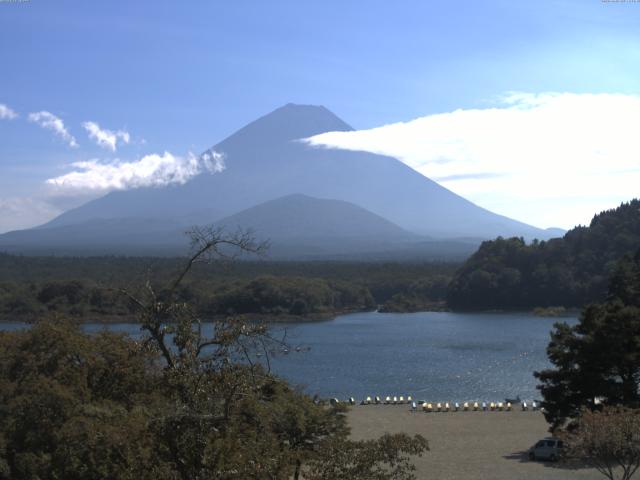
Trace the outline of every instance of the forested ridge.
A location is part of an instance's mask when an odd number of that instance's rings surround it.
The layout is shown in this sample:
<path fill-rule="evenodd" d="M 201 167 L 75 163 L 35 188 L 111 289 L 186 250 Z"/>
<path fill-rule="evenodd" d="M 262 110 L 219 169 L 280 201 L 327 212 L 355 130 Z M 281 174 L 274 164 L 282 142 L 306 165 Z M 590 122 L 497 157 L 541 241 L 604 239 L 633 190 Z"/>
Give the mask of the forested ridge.
<path fill-rule="evenodd" d="M 315 318 L 326 317 L 345 312 L 371 310 L 382 304 L 385 310 L 396 311 L 416 310 L 444 302 L 446 287 L 458 265 L 446 263 L 416 263 L 293 262 L 241 261 L 231 264 L 224 262 L 195 265 L 190 277 L 177 292 L 180 299 L 194 305 L 203 315 L 252 314 L 283 319 L 288 316 Z M 133 305 L 121 292 L 122 288 L 144 285 L 148 278 L 152 284 L 166 283 L 184 260 L 179 258 L 111 257 L 76 258 L 70 257 L 31 257 L 0 254 L 0 320 L 30 320 L 44 314 L 60 314 L 88 321 L 123 321 L 133 316 Z"/>
<path fill-rule="evenodd" d="M 580 307 L 589 303 L 603 301 L 606 297 L 608 280 L 616 267 L 616 262 L 628 254 L 633 254 L 640 246 L 640 201 L 635 199 L 614 209 L 595 215 L 589 226 L 579 226 L 569 231 L 564 237 L 545 241 L 534 241 L 528 244 L 521 238 L 498 238 L 492 241 L 483 242 L 479 249 L 456 273 L 448 289 L 447 302 L 451 308 L 460 310 L 497 309 L 526 309 L 551 306 Z"/>

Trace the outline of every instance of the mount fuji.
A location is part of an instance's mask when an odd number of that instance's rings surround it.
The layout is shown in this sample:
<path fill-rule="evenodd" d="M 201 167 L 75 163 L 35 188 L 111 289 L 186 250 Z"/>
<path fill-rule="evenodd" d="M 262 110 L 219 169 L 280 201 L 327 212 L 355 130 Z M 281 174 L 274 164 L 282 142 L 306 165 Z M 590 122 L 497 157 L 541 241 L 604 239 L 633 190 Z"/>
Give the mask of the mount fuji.
<path fill-rule="evenodd" d="M 504 236 L 546 239 L 559 233 L 554 230 L 544 230 L 491 212 L 453 193 L 394 158 L 370 153 L 313 147 L 301 140 L 321 133 L 353 130 L 350 126 L 324 107 L 288 104 L 245 126 L 202 154 L 223 154 L 226 168 L 220 173 L 202 173 L 184 184 L 115 191 L 62 214 L 41 227 L 0 235 L 0 250 L 20 253 L 87 254 L 105 253 L 130 254 L 180 254 L 185 252 L 188 240 L 180 233 L 195 224 L 213 224 L 254 229 L 257 236 L 270 238 L 277 258 L 323 258 L 366 253 L 369 257 L 418 256 L 464 256 L 470 254 L 481 240 Z"/>

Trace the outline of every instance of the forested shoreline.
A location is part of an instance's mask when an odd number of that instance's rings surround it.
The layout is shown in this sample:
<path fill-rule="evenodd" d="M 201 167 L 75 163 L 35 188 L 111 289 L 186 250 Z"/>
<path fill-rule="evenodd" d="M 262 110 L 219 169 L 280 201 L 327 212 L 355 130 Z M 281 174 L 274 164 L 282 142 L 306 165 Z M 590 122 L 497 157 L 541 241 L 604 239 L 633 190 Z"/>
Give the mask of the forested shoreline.
<path fill-rule="evenodd" d="M 484 242 L 476 253 L 470 257 L 456 273 L 447 291 L 447 304 L 451 309 L 472 311 L 498 309 L 529 310 L 538 307 L 544 308 L 553 307 L 579 308 L 590 303 L 602 302 L 607 294 L 607 285 L 619 261 L 627 255 L 633 255 L 640 246 L 640 200 L 636 199 L 612 209 L 595 215 L 589 226 L 579 226 L 569 231 L 564 237 L 545 241 L 526 242 L 521 238 L 500 238 Z"/>
<path fill-rule="evenodd" d="M 433 304 L 435 310 L 444 304 L 447 285 L 458 265 L 451 263 L 421 263 L 291 262 L 241 261 L 232 263 L 220 262 L 195 265 L 191 276 L 177 292 L 179 300 L 192 304 L 203 316 L 259 315 L 261 319 L 282 321 L 306 319 L 311 320 L 330 318 L 339 314 L 380 308 L 385 311 L 416 311 Z M 135 307 L 122 291 L 140 289 L 149 281 L 151 285 L 161 285 L 177 271 L 184 260 L 180 258 L 124 257 L 31 257 L 0 254 L 0 321 L 30 321 L 43 315 L 62 315 L 88 322 L 118 322 L 133 319 Z"/>
<path fill-rule="evenodd" d="M 280 321 L 330 318 L 338 314 L 378 309 L 385 312 L 411 312 L 425 310 L 532 310 L 544 312 L 580 308 L 588 303 L 604 301 L 608 281 L 616 265 L 625 255 L 634 253 L 640 245 L 640 201 L 635 200 L 596 215 L 589 226 L 576 227 L 561 238 L 527 243 L 521 238 L 500 238 L 485 242 L 465 263 L 341 262 L 336 261 L 284 262 L 248 260 L 195 265 L 191 276 L 177 292 L 179 301 L 189 302 L 207 317 L 233 315 L 256 315 L 263 319 Z M 0 321 L 29 321 L 44 315 L 61 315 L 92 322 L 128 321 L 134 314 L 134 307 L 122 291 L 150 284 L 161 285 L 177 271 L 185 258 L 123 257 L 34 257 L 0 254 Z"/>

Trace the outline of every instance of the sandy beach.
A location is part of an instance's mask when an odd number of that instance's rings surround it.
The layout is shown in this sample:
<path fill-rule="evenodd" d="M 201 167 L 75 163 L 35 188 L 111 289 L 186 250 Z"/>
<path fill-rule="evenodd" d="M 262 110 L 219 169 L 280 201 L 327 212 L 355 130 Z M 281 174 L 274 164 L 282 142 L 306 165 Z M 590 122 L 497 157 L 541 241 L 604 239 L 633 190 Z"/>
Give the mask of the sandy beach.
<path fill-rule="evenodd" d="M 519 480 L 556 479 L 604 479 L 595 469 L 569 469 L 558 463 L 529 461 L 526 452 L 536 441 L 549 435 L 547 431 L 548 426 L 541 412 L 515 410 L 510 412 L 483 412 L 413 413 L 408 405 L 367 405 L 352 407 L 348 417 L 353 439 L 364 439 L 376 437 L 386 432 L 395 433 L 421 434 L 429 440 L 430 451 L 416 460 L 417 478 L 442 480 L 455 479 Z"/>

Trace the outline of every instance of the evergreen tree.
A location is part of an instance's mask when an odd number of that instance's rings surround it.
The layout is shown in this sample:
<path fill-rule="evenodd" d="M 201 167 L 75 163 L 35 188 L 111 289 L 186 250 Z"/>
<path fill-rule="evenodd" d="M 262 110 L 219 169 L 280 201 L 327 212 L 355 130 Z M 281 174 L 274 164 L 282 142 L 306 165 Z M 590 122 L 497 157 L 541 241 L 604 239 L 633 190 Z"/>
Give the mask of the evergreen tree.
<path fill-rule="evenodd" d="M 590 305 L 584 309 L 578 324 L 570 326 L 565 323 L 556 324 L 547 352 L 555 368 L 534 373 L 542 383 L 538 386 L 544 397 L 545 417 L 555 427 L 564 424 L 567 419 L 578 417 L 581 408 L 596 409 L 600 403 L 636 408 L 640 407 L 640 295 L 640 250 L 633 258 L 626 256 L 620 261 L 610 282 L 609 294 L 605 303 Z"/>
<path fill-rule="evenodd" d="M 579 226 L 567 232 L 565 236 L 547 241 L 534 241 L 528 244 L 521 238 L 501 238 L 483 243 L 479 249 L 456 273 L 449 286 L 446 299 L 450 307 L 460 310 L 495 309 L 525 309 L 556 306 L 581 307 L 589 303 L 606 301 L 607 295 L 607 285 L 617 263 L 623 256 L 634 253 L 640 247 L 640 200 L 633 200 L 616 208 L 596 215 L 588 227 Z"/>

